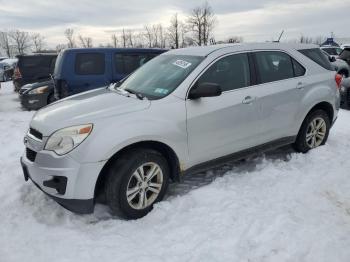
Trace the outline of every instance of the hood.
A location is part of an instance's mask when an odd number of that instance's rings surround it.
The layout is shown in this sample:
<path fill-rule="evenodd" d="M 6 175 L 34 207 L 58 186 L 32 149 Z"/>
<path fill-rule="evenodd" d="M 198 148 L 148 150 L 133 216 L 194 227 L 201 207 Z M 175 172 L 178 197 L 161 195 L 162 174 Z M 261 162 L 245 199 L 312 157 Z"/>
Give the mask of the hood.
<path fill-rule="evenodd" d="M 93 124 L 100 119 L 147 109 L 150 105 L 150 100 L 140 100 L 132 96 L 128 97 L 105 88 L 101 88 L 80 94 L 58 101 L 43 108 L 36 113 L 33 118 L 30 125 L 33 128 L 43 133 L 44 137 L 49 135 L 58 129 L 74 125 L 93 123 Z"/>

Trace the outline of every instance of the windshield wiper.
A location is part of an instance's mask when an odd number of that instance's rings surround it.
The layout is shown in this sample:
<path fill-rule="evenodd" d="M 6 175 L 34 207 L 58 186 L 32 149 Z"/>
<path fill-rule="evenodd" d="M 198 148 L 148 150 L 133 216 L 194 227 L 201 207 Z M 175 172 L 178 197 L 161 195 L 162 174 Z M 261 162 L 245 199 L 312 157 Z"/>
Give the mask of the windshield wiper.
<path fill-rule="evenodd" d="M 142 100 L 146 97 L 140 93 L 137 92 L 133 90 L 126 88 L 127 89 L 123 89 L 123 90 L 135 95 L 138 99 Z"/>

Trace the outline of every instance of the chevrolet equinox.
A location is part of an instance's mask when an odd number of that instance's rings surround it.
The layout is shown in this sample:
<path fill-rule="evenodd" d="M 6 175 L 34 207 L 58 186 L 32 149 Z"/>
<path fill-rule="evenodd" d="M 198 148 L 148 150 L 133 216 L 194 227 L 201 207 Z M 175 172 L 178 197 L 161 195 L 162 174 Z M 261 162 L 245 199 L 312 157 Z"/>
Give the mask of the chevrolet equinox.
<path fill-rule="evenodd" d="M 44 107 L 34 115 L 24 140 L 26 149 L 21 159 L 25 180 L 30 179 L 39 188 L 67 209 L 79 213 L 92 213 L 96 199 L 103 199 L 110 208 L 112 213 L 128 218 L 139 218 L 147 214 L 156 202 L 161 201 L 167 190 L 169 180 L 178 181 L 185 173 L 196 173 L 231 160 L 243 158 L 254 153 L 268 150 L 289 144 L 293 145 L 296 151 L 304 153 L 326 143 L 330 128 L 336 119 L 339 108 L 339 88 L 341 77 L 334 72 L 329 62 L 318 47 L 313 45 L 270 43 L 254 44 L 240 44 L 216 45 L 173 50 L 156 57 L 123 80 L 107 87 L 82 93 Z"/>

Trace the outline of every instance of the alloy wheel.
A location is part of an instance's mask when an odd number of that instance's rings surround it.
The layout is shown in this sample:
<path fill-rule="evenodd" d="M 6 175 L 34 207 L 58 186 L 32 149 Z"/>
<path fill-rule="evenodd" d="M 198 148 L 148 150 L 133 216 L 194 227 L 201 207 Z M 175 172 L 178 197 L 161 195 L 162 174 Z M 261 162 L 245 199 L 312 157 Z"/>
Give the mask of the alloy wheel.
<path fill-rule="evenodd" d="M 311 148 L 313 148 L 317 147 L 321 145 L 326 135 L 327 127 L 325 122 L 323 118 L 319 117 L 317 117 L 312 120 L 308 126 L 306 134 L 306 144 Z"/>
<path fill-rule="evenodd" d="M 163 174 L 162 170 L 159 165 L 153 162 L 149 162 L 143 164 L 136 169 L 130 178 L 128 183 L 127 188 L 126 194 L 127 200 L 130 206 L 135 209 L 143 209 L 153 204 L 157 198 L 161 190 L 163 183 Z"/>

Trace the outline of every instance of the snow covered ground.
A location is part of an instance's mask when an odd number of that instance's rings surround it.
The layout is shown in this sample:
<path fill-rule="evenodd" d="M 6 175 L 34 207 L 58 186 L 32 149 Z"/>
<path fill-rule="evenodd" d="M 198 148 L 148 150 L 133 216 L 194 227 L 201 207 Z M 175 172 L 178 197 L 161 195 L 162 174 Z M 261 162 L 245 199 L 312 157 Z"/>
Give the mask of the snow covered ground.
<path fill-rule="evenodd" d="M 94 214 L 82 216 L 70 213 L 48 198 L 32 184 L 24 181 L 19 162 L 19 158 L 23 150 L 23 137 L 33 113 L 21 110 L 17 96 L 13 92 L 11 83 L 2 83 L 0 94 L 0 262 L 25 261 L 45 262 L 86 261 L 257 261 L 289 261 L 346 262 L 350 260 L 350 111 L 341 111 L 337 122 L 331 132 L 327 145 L 306 154 L 298 154 L 288 149 L 280 150 L 243 162 L 227 165 L 221 168 L 203 174 L 187 177 L 183 183 L 171 186 L 170 192 L 165 201 L 159 203 L 149 215 L 137 221 L 127 221 L 116 218 L 111 218 L 104 206 L 97 206 Z"/>

